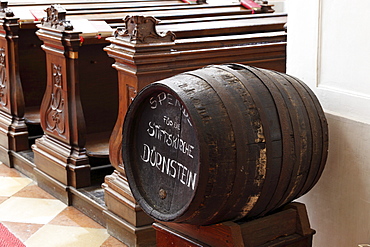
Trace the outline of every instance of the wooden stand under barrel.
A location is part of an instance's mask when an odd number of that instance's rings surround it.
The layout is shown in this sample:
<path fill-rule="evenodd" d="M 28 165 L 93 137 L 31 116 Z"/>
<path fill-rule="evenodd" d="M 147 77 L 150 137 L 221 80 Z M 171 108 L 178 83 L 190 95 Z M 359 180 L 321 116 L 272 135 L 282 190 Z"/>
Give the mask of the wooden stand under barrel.
<path fill-rule="evenodd" d="M 158 222 L 153 224 L 156 231 L 157 245 L 164 247 L 174 246 L 179 247 L 207 246 L 218 247 L 234 246 L 235 247 L 249 246 L 253 247 L 262 246 L 288 246 L 301 247 L 312 246 L 312 237 L 315 232 L 310 226 L 305 205 L 300 203 L 291 203 L 280 211 L 275 213 L 255 220 L 244 222 L 234 222 L 230 221 L 208 226 L 199 226 L 195 225 Z"/>

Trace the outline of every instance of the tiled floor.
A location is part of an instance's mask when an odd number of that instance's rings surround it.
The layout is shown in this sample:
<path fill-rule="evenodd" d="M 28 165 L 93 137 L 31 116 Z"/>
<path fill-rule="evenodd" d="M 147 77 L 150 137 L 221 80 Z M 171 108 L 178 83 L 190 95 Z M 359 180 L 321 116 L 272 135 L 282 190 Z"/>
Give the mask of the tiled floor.
<path fill-rule="evenodd" d="M 24 176 L 14 169 L 9 168 L 3 164 L 0 164 L 0 222 L 5 226 L 28 247 L 70 247 L 97 247 L 101 246 L 106 247 L 112 247 L 127 246 L 122 243 L 108 234 L 106 229 L 76 209 L 68 206 L 64 204 L 38 187 L 32 180 Z"/>

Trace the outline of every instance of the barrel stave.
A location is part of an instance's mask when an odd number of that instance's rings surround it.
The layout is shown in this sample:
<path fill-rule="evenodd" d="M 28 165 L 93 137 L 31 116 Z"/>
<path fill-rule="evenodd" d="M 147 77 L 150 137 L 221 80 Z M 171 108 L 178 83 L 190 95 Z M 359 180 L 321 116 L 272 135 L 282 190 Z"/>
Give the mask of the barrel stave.
<path fill-rule="evenodd" d="M 287 187 L 280 182 L 271 201 L 270 200 L 269 207 L 261 214 L 264 214 L 285 204 L 287 200 L 281 200 L 281 198 L 289 198 L 289 201 L 296 197 L 303 186 L 308 175 L 310 167 L 311 159 L 310 153 L 312 153 L 312 144 L 311 129 L 308 118 L 306 109 L 305 108 L 302 99 L 295 89 L 291 82 L 288 81 L 281 77 L 278 73 L 271 71 L 261 69 L 260 71 L 274 81 L 275 84 L 283 98 L 289 114 L 288 118 L 283 120 L 285 124 L 289 123 L 294 138 L 293 147 L 290 142 L 284 141 L 283 143 L 284 155 L 283 153 L 284 159 L 283 163 L 287 166 L 293 166 L 294 168 L 290 177 L 290 182 Z M 282 174 L 280 178 L 284 178 L 286 175 Z M 289 139 L 288 133 L 285 139 Z"/>
<path fill-rule="evenodd" d="M 259 112 L 263 126 L 264 133 L 266 140 L 266 155 L 267 163 L 265 181 L 259 193 L 258 198 L 254 198 L 255 205 L 247 212 L 244 207 L 244 216 L 251 217 L 256 217 L 267 207 L 274 194 L 274 190 L 278 185 L 279 179 L 283 168 L 282 157 L 283 153 L 282 146 L 283 142 L 282 138 L 284 129 L 280 122 L 278 109 L 276 100 L 282 105 L 283 101 L 281 98 L 275 99 L 274 94 L 280 96 L 274 90 L 273 86 L 264 81 L 267 78 L 261 78 L 260 72 L 255 68 L 237 65 L 230 65 L 229 69 L 221 65 L 222 69 L 226 69 L 238 77 L 246 89 L 250 91 L 258 105 Z M 287 113 L 286 111 L 284 116 L 286 119 Z M 258 168 L 259 159 L 256 165 Z"/>
<path fill-rule="evenodd" d="M 305 107 L 309 116 L 309 121 L 313 130 L 311 132 L 313 140 L 314 140 L 312 150 L 312 159 L 311 166 L 312 172 L 309 173 L 310 178 L 306 180 L 306 182 L 304 186 L 297 196 L 297 198 L 308 192 L 317 182 L 323 171 L 326 162 L 328 150 L 328 127 L 325 115 L 321 106 L 318 100 L 311 90 L 308 86 L 298 79 L 289 75 L 279 73 L 288 80 L 295 83 L 293 84 L 296 88 L 297 91 L 301 96 L 305 103 Z"/>
<path fill-rule="evenodd" d="M 207 68 L 204 70 L 200 70 L 193 72 L 187 73 L 198 77 L 208 83 L 219 97 L 226 110 L 232 128 L 234 133 L 239 133 L 235 136 L 236 160 L 235 175 L 232 179 L 233 183 L 231 190 L 220 192 L 227 193 L 228 199 L 224 201 L 218 202 L 219 207 L 211 212 L 207 210 L 208 218 L 201 219 L 206 222 L 213 223 L 225 218 L 234 219 L 244 217 L 247 210 L 240 212 L 240 206 L 252 208 L 256 198 L 265 179 L 266 168 L 264 163 L 260 162 L 256 165 L 256 160 L 260 160 L 265 154 L 265 138 L 261 128 L 261 124 L 256 114 L 259 115 L 257 109 L 249 93 L 239 79 L 229 72 L 216 68 Z M 245 201 L 240 202 L 241 197 L 248 200 L 247 207 Z M 239 196 L 244 193 L 243 197 Z M 247 110 L 249 114 L 246 114 Z"/>

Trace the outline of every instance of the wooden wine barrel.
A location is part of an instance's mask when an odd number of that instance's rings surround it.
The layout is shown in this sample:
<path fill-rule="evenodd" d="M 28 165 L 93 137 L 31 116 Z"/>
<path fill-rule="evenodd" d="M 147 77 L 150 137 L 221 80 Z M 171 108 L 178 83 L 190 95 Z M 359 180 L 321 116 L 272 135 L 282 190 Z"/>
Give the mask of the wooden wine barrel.
<path fill-rule="evenodd" d="M 288 203 L 309 191 L 319 179 L 326 161 L 328 148 L 328 132 L 326 119 L 319 103 L 312 91 L 301 81 L 286 74 L 237 64 L 213 65 L 197 70 L 180 74 L 149 85 L 141 91 L 129 107 L 123 128 L 123 156 L 126 174 L 134 196 L 144 211 L 154 218 L 161 221 L 183 222 L 199 225 L 205 225 L 230 220 L 259 217 L 271 212 Z"/>

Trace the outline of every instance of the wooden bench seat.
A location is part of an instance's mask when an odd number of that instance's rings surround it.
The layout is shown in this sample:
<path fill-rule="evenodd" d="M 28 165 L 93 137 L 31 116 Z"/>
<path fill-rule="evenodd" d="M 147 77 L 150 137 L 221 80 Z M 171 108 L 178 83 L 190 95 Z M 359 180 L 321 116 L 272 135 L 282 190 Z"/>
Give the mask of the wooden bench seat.
<path fill-rule="evenodd" d="M 106 132 L 101 132 L 89 134 L 86 137 L 86 145 L 87 155 L 93 157 L 101 158 L 105 158 L 109 157 L 109 139 L 111 134 L 110 130 Z"/>
<path fill-rule="evenodd" d="M 258 18 L 236 19 L 231 19 L 219 20 L 203 22 L 189 23 L 163 24 L 159 24 L 156 31 L 162 32 L 170 30 L 175 34 L 177 38 L 190 37 L 209 37 L 222 34 L 223 35 L 230 35 L 248 33 L 266 32 L 277 31 L 282 30 L 282 26 L 286 23 L 286 16 L 277 16 L 273 15 L 269 18 Z"/>
<path fill-rule="evenodd" d="M 221 21 L 226 19 L 225 16 L 203 16 L 192 18 L 184 18 L 176 19 L 166 18 L 166 15 L 159 15 L 155 17 L 161 21 L 157 24 L 158 26 L 163 25 L 173 24 L 190 23 L 206 22 L 213 21 Z M 260 13 L 258 14 L 243 14 L 231 15 L 227 15 L 227 20 L 237 20 L 244 19 L 242 20 L 252 19 L 256 19 L 276 17 L 283 16 L 286 18 L 286 14 L 284 13 Z M 239 12 L 243 13 L 243 10 Z"/>
<path fill-rule="evenodd" d="M 156 6 L 156 5 L 138 6 L 134 5 L 125 7 L 102 9 L 96 8 L 88 8 L 80 10 L 67 9 L 63 6 L 65 8 L 69 15 L 87 15 L 107 13 L 120 13 L 131 12 L 135 12 L 146 15 L 147 12 L 150 15 L 155 14 L 155 12 L 159 11 L 163 12 L 168 11 L 172 11 L 176 10 L 181 11 L 190 11 L 201 10 L 206 12 L 231 11 L 239 10 L 244 9 L 239 3 L 218 5 L 197 5 L 181 4 L 181 3 L 173 6 L 165 5 L 160 5 Z"/>
<path fill-rule="evenodd" d="M 113 11 L 119 11 L 132 9 L 145 8 L 158 8 L 174 6 L 172 7 L 181 6 L 188 6 L 188 4 L 179 1 L 173 0 L 169 0 L 167 1 L 149 1 L 127 2 L 122 2 L 124 1 L 116 2 L 86 3 L 71 3 L 62 5 L 65 10 L 74 14 L 78 15 L 81 13 L 87 12 L 97 14 Z M 13 12 L 18 13 L 35 12 L 39 11 L 39 15 L 46 9 L 50 6 L 50 2 L 49 4 L 35 5 L 30 6 L 28 5 L 25 6 L 21 5 L 9 6 Z"/>
<path fill-rule="evenodd" d="M 237 6 L 227 7 L 221 7 L 213 9 L 211 8 L 200 8 L 190 9 L 192 5 L 187 8 L 175 10 L 167 9 L 168 12 L 163 12 L 166 10 L 164 8 L 155 11 L 152 9 L 143 10 L 141 9 L 134 9 L 122 11 L 111 12 L 105 13 L 104 17 L 86 11 L 76 12 L 69 12 L 68 19 L 72 20 L 75 19 L 80 19 L 83 14 L 83 18 L 91 20 L 105 20 L 109 23 L 120 22 L 127 15 L 137 15 L 154 16 L 159 19 L 163 20 L 168 19 L 172 19 L 193 18 L 205 16 L 225 16 L 240 15 L 251 14 L 252 11 Z"/>
<path fill-rule="evenodd" d="M 20 1 L 11 1 L 6 4 L 10 7 L 14 7 L 15 6 L 19 7 L 24 6 L 22 7 L 39 6 L 49 6 L 52 4 L 73 5 L 88 4 L 94 4 L 109 3 L 113 4 L 120 3 L 135 3 L 133 4 L 140 2 L 149 2 L 154 3 L 158 1 L 156 0 L 60 0 L 56 1 L 46 0 L 36 0 L 38 1 L 32 0 L 22 0 Z M 170 1 L 172 0 L 167 0 Z"/>
<path fill-rule="evenodd" d="M 40 123 L 40 107 L 34 106 L 32 107 L 26 107 L 25 112 L 25 120 L 27 124 L 34 125 L 39 125 Z"/>

